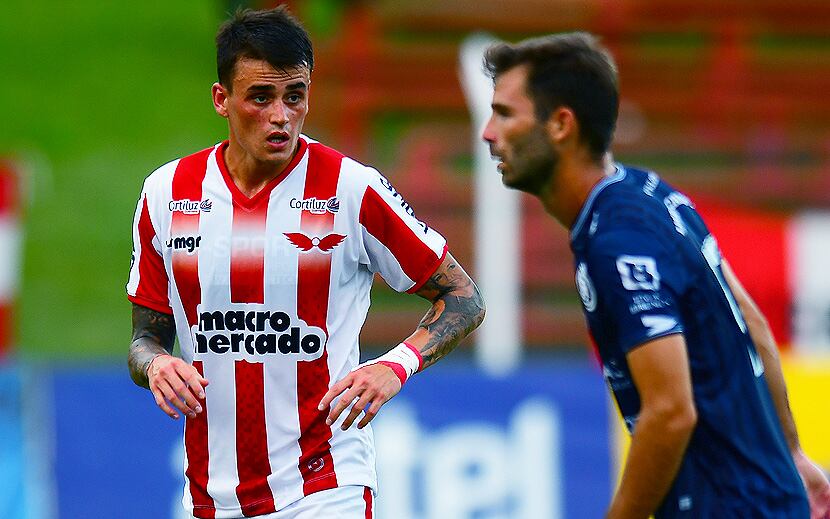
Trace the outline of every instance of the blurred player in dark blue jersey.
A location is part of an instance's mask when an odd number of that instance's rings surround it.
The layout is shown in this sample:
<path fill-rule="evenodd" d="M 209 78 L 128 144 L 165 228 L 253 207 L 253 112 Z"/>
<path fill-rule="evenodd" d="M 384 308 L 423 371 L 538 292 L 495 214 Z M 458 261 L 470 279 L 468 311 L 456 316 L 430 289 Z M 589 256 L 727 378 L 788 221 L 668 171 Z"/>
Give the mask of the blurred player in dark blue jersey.
<path fill-rule="evenodd" d="M 614 518 L 763 518 L 826 518 L 830 504 L 830 485 L 825 475 L 802 452 L 789 406 L 776 345 L 766 321 L 721 256 L 715 240 L 687 197 L 666 184 L 656 174 L 614 163 L 608 151 L 618 111 L 617 71 L 610 55 L 589 33 L 568 33 L 490 47 L 484 62 L 495 83 L 493 113 L 482 135 L 498 159 L 504 185 L 536 195 L 550 214 L 569 229 L 575 260 L 576 282 L 588 324 L 602 361 L 604 375 L 633 438 L 622 478 L 607 515 Z"/>

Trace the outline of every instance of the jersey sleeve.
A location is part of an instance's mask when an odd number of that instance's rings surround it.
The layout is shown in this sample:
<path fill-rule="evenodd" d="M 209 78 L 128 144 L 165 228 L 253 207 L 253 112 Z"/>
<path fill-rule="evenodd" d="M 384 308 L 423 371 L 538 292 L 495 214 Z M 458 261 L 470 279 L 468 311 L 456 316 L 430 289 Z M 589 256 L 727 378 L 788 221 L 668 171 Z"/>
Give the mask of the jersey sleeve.
<path fill-rule="evenodd" d="M 686 282 L 686 274 L 677 254 L 672 254 L 658 238 L 643 230 L 614 230 L 596 237 L 589 253 L 587 268 L 594 285 L 602 310 L 602 325 L 612 331 L 621 349 L 626 353 L 642 343 L 664 336 L 683 332 L 682 314 L 678 305 L 679 295 L 683 293 Z"/>
<path fill-rule="evenodd" d="M 446 240 L 443 236 L 424 222 L 417 219 L 411 207 L 385 177 L 373 170 L 372 176 L 363 194 L 360 206 L 359 219 L 365 256 L 368 260 L 370 270 L 379 273 L 392 288 L 400 292 L 416 292 L 436 270 L 443 260 L 447 252 Z"/>
<path fill-rule="evenodd" d="M 147 307 L 160 312 L 169 314 L 173 313 L 170 303 L 168 278 L 161 253 L 161 242 L 157 235 L 151 219 L 148 203 L 146 189 L 142 193 L 137 205 L 133 228 L 133 249 L 129 279 L 126 287 L 128 299 L 134 303 Z"/>

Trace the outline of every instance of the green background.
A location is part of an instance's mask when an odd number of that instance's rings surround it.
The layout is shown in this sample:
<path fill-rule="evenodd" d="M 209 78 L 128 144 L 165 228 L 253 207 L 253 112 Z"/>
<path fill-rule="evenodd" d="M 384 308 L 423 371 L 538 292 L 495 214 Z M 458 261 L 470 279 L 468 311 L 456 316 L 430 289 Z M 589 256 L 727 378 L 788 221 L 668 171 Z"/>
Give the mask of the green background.
<path fill-rule="evenodd" d="M 209 89 L 215 77 L 213 36 L 224 14 L 219 3 L 202 1 L 150 2 L 37 2 L 6 0 L 0 22 L 0 60 L 5 77 L 0 83 L 0 156 L 10 157 L 22 165 L 25 225 L 23 280 L 18 303 L 17 342 L 22 356 L 39 358 L 124 357 L 130 339 L 130 307 L 124 292 L 131 255 L 131 221 L 143 178 L 162 163 L 217 142 L 226 136 L 226 123 L 213 112 Z"/>

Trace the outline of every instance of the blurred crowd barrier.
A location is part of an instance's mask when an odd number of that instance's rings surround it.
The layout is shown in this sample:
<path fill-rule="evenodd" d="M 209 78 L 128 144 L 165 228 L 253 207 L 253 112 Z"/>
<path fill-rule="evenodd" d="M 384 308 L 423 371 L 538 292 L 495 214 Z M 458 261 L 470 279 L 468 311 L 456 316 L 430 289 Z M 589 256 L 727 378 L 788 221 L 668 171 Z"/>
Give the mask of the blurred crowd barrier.
<path fill-rule="evenodd" d="M 617 160 L 654 170 L 696 200 L 714 199 L 764 212 L 778 223 L 809 208 L 830 208 L 830 74 L 829 1 L 815 0 L 722 2 L 717 0 L 563 0 L 515 0 L 507 10 L 502 0 L 377 0 L 373 1 L 295 0 L 288 2 L 314 32 L 316 58 L 314 102 L 307 123 L 307 132 L 379 168 L 411 202 L 419 217 L 447 236 L 451 251 L 466 266 L 473 266 L 472 212 L 496 208 L 475 208 L 471 190 L 470 138 L 475 132 L 458 78 L 460 41 L 479 30 L 507 40 L 576 29 L 594 31 L 615 54 L 620 73 L 621 111 L 613 147 Z M 587 343 L 574 283 L 567 234 L 533 200 L 525 198 L 521 232 L 524 342 L 532 349 Z M 778 275 L 787 288 L 783 304 L 762 295 L 761 308 L 774 317 L 781 342 L 799 341 L 805 328 L 830 330 L 826 318 L 810 323 L 816 316 L 828 314 L 819 297 L 807 296 L 809 285 L 817 292 L 828 275 L 801 274 L 802 280 L 791 280 L 792 270 L 762 271 L 727 253 L 742 281 L 751 286 L 767 286 L 766 278 Z M 420 318 L 422 310 L 379 304 L 366 322 L 365 344 L 395 344 L 399 334 Z M 767 230 L 755 224 L 743 227 L 752 246 L 738 253 L 767 265 L 766 250 L 784 251 L 783 242 L 766 243 Z M 826 348 L 826 342 L 804 339 L 807 348 Z M 823 255 L 811 260 L 800 257 L 801 264 L 827 262 Z M 261 5 L 283 4 L 283 0 L 260 0 Z"/>
<path fill-rule="evenodd" d="M 471 519 L 485 517 L 516 519 L 601 517 L 611 497 L 624 445 L 619 439 L 618 422 L 599 369 L 590 361 L 542 357 L 506 378 L 490 378 L 471 365 L 456 361 L 437 365 L 422 374 L 383 409 L 374 422 L 380 488 L 376 516 L 383 519 Z M 180 503 L 183 488 L 181 423 L 170 419 L 157 409 L 149 393 L 132 385 L 125 367 L 65 368 L 9 365 L 0 370 L 0 517 L 18 519 L 68 519 L 94 517 L 184 519 Z M 805 450 L 826 469 L 830 467 L 830 428 L 823 403 L 830 391 L 830 360 L 784 359 L 791 400 Z"/>
<path fill-rule="evenodd" d="M 782 350 L 792 349 L 797 352 L 830 355 L 830 276 L 827 269 L 830 261 L 830 211 L 805 211 L 788 215 L 730 204 L 715 198 L 709 197 L 697 200 L 697 205 L 721 248 L 723 254 L 764 313 Z"/>
<path fill-rule="evenodd" d="M 13 330 L 14 306 L 17 295 L 21 273 L 20 264 L 20 245 L 22 236 L 20 228 L 20 192 L 18 175 L 12 163 L 4 160 L 0 156 L 0 359 L 6 356 L 11 348 L 14 338 Z"/>

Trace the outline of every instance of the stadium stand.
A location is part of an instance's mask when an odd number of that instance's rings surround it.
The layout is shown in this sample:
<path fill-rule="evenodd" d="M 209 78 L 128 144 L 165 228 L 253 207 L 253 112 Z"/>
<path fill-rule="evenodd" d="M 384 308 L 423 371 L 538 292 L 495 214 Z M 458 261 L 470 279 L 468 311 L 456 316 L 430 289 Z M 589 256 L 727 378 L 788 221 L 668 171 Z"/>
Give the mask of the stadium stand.
<path fill-rule="evenodd" d="M 555 31 L 582 29 L 598 33 L 615 53 L 621 72 L 622 109 L 614 146 L 618 160 L 652 167 L 692 195 L 775 212 L 830 205 L 830 40 L 827 36 L 830 3 L 820 0 L 720 2 L 716 0 L 514 1 L 507 10 L 499 0 L 420 0 L 343 1 L 315 2 L 329 7 L 329 30 L 317 35 L 315 80 L 318 84 L 309 121 L 309 130 L 383 170 L 412 201 L 421 216 L 446 234 L 456 255 L 472 268 L 470 168 L 470 142 L 473 134 L 456 71 L 459 42 L 471 32 L 485 30 L 508 40 Z M 529 345 L 585 343 L 582 317 L 575 298 L 566 233 L 549 220 L 534 201 L 526 200 L 523 236 L 526 339 Z M 364 342 L 388 344 L 420 317 L 418 311 L 387 308 L 372 313 L 364 331 Z M 302 16 L 307 3 L 293 2 Z"/>

